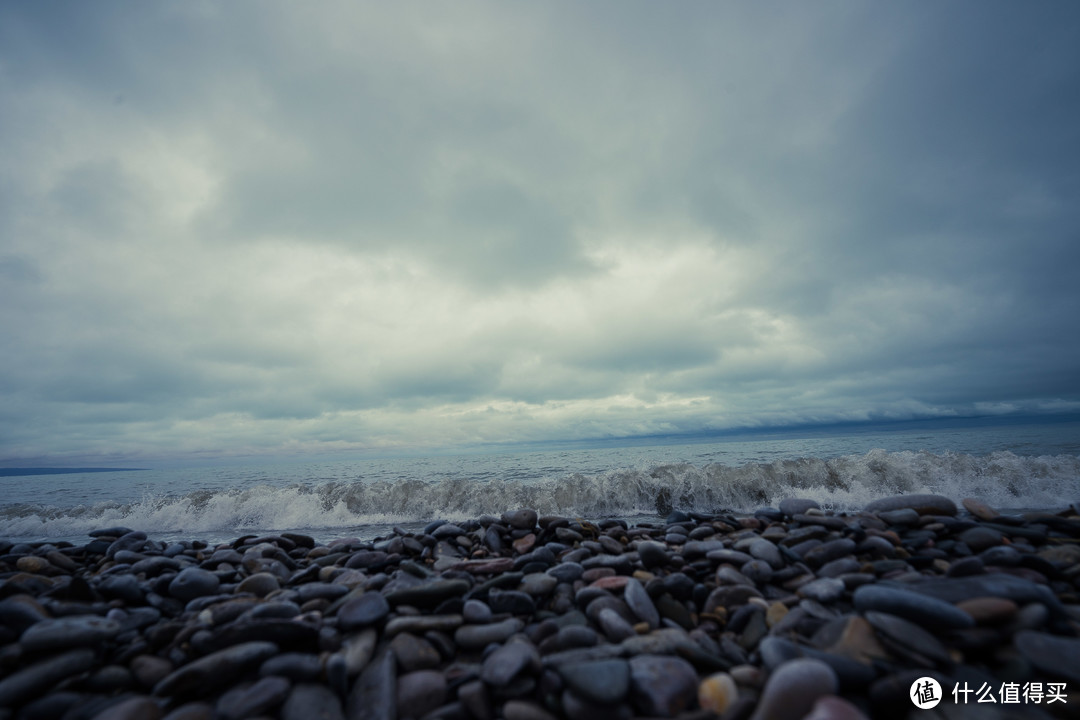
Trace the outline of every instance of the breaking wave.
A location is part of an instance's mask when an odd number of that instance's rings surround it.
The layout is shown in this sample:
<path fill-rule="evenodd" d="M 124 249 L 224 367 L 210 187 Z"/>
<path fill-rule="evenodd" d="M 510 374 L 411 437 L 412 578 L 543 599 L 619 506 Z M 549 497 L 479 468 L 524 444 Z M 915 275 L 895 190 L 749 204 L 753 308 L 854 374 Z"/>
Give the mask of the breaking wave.
<path fill-rule="evenodd" d="M 1030 457 L 1002 451 L 983 456 L 955 453 L 875 451 L 829 459 L 803 458 L 733 466 L 717 464 L 664 464 L 641 469 L 617 469 L 595 474 L 574 473 L 531 482 L 463 479 L 406 479 L 393 482 L 337 481 L 276 487 L 267 485 L 241 489 L 193 492 L 181 495 L 148 495 L 132 503 L 98 503 L 65 508 L 27 503 L 0 507 L 0 535 L 8 537 L 74 537 L 104 526 L 120 525 L 161 535 L 216 534 L 294 530 L 322 534 L 375 526 L 424 522 L 433 519 L 461 520 L 528 506 L 542 513 L 596 518 L 654 515 L 668 506 L 705 513 L 721 509 L 742 512 L 776 504 L 786 497 L 810 497 L 835 510 L 854 510 L 876 498 L 905 493 L 934 493 L 954 498 L 977 497 L 997 508 L 1061 508 L 1080 498 L 1080 457 L 1069 455 Z"/>

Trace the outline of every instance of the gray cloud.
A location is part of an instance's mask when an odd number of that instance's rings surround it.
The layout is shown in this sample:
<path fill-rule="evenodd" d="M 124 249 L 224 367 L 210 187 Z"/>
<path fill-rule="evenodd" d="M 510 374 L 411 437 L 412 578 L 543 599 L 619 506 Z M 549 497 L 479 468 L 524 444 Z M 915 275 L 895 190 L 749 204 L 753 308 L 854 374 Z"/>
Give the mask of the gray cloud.
<path fill-rule="evenodd" d="M 0 333 L 0 459 L 124 457 L 308 451 L 702 432 L 733 427 L 1011 412 L 1076 411 L 1080 406 L 1080 297 L 1074 281 L 1080 245 L 1080 99 L 1076 95 L 1080 12 L 1068 6 L 965 2 L 930 7 L 782 3 L 661 8 L 647 4 L 402 6 L 327 3 L 314 10 L 282 3 L 105 3 L 88 6 L 6 4 L 0 16 Z"/>

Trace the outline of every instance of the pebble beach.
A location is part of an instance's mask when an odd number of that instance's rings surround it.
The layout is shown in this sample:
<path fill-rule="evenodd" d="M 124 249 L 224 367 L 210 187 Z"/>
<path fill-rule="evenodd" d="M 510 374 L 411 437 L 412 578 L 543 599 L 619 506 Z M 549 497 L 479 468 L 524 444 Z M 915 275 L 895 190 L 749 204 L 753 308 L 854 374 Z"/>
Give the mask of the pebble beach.
<path fill-rule="evenodd" d="M 80 543 L 0 543 L 0 720 L 193 720 L 267 718 L 290 720 L 529 720 L 655 717 L 773 720 L 933 717 L 1079 717 L 1080 697 L 1080 513 L 1072 506 L 1046 512 L 1003 514 L 975 499 L 959 504 L 937 495 L 904 495 L 874 500 L 855 513 L 823 511 L 815 501 L 792 498 L 750 514 L 672 512 L 651 522 L 545 516 L 526 508 L 455 523 L 435 521 L 415 533 L 400 528 L 375 539 L 341 538 L 325 542 L 299 533 L 241 537 L 229 543 L 165 542 L 124 527 L 100 528 Z M 936 708 L 917 708 L 911 690 L 928 677 L 940 685 Z"/>

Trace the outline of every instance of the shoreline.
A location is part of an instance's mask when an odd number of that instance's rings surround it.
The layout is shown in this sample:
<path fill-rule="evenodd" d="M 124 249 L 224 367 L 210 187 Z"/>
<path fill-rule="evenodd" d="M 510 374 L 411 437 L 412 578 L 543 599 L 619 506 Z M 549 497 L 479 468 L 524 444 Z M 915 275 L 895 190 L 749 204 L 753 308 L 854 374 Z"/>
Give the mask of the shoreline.
<path fill-rule="evenodd" d="M 996 696 L 1014 687 L 1061 690 L 1063 702 L 1027 695 L 1008 709 L 1015 717 L 1073 716 L 1080 706 L 1080 520 L 1074 509 L 1003 516 L 976 500 L 957 505 L 942 496 L 907 495 L 873 501 L 857 514 L 822 511 L 814 501 L 790 499 L 756 513 L 707 515 L 676 511 L 654 523 L 541 516 L 526 508 L 453 524 L 436 521 L 415 532 L 400 528 L 374 541 L 341 537 L 325 544 L 299 533 L 239 537 L 228 543 L 163 542 L 126 528 L 104 528 L 82 545 L 0 541 L 0 718 L 285 718 L 519 720 L 628 718 L 641 716 L 752 718 L 903 717 L 919 710 L 908 695 L 914 681 L 928 676 L 940 682 L 943 706 L 955 703 L 953 688 L 990 686 Z"/>

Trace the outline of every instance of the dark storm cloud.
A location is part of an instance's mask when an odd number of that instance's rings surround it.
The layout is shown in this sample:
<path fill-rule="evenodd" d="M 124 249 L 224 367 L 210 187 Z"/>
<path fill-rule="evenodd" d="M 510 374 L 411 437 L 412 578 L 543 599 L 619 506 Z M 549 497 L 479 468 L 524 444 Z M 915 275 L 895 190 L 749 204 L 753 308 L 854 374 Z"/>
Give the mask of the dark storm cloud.
<path fill-rule="evenodd" d="M 919 6 L 836 2 L 664 7 L 649 4 L 429 5 L 114 2 L 89 4 L 8 4 L 0 8 L 0 360 L 0 458 L 284 451 L 692 432 L 740 426 L 1077 409 L 1080 405 L 1080 299 L 1074 277 L 1080 251 L 1080 49 L 1080 12 L 1068 5 L 969 2 Z"/>

